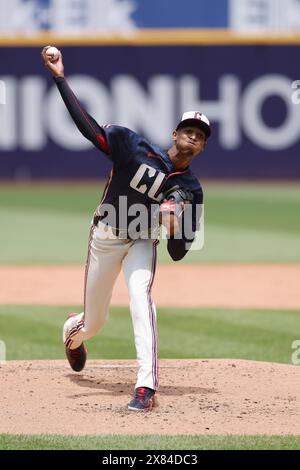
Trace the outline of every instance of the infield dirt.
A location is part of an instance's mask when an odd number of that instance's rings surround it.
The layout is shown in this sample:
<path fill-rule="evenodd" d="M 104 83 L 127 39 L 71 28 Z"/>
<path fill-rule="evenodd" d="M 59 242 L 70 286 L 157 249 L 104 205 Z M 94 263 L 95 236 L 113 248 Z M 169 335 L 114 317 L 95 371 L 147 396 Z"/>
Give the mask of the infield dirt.
<path fill-rule="evenodd" d="M 300 264 L 208 264 L 188 265 L 180 264 L 174 265 L 159 265 L 153 289 L 153 297 L 157 306 L 247 308 L 276 308 L 291 309 L 300 308 L 300 291 L 299 287 L 300 271 Z M 84 266 L 5 266 L 1 265 L 0 270 L 0 304 L 8 304 L 81 305 L 83 301 Z M 127 289 L 122 275 L 120 275 L 114 288 L 112 300 L 112 305 L 129 305 Z"/>

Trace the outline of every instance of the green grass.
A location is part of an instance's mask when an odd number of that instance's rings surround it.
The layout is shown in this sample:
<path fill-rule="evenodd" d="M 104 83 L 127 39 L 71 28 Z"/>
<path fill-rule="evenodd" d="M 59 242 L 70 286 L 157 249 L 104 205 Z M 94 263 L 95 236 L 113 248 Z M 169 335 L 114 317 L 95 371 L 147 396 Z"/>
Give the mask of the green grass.
<path fill-rule="evenodd" d="M 102 194 L 103 184 L 97 186 L 67 186 L 60 185 L 46 186 L 5 186 L 0 189 L 0 218 L 1 222 L 0 241 L 0 263 L 17 264 L 45 264 L 84 263 L 86 256 L 89 227 L 94 209 L 100 200 Z"/>
<path fill-rule="evenodd" d="M 300 260 L 299 240 L 300 226 L 300 201 L 300 186 L 288 185 L 273 185 L 235 184 L 231 185 L 209 184 L 204 188 L 205 194 L 205 239 L 204 248 L 200 251 L 192 251 L 185 257 L 185 262 L 217 261 L 244 262 L 255 262 L 259 261 L 278 262 L 291 262 Z"/>
<path fill-rule="evenodd" d="M 161 358 L 235 358 L 286 363 L 291 363 L 291 345 L 294 340 L 299 339 L 299 311 L 256 310 L 244 309 L 206 309 L 158 308 L 159 349 Z M 64 307 L 34 306 L 0 306 L 0 339 L 6 343 L 7 359 L 54 359 L 65 358 L 61 340 L 61 330 L 67 312 L 82 310 L 77 306 Z M 88 341 L 90 359 L 122 359 L 136 358 L 130 316 L 128 308 L 115 308 L 110 309 L 110 317 L 103 329 L 97 336 Z"/>
<path fill-rule="evenodd" d="M 299 239 L 300 225 L 300 186 L 293 184 L 220 184 L 204 183 L 205 205 L 205 244 L 202 250 L 191 251 L 183 261 L 189 263 L 202 261 L 211 262 L 287 262 L 300 261 Z M 17 186 L 2 185 L 0 189 L 0 263 L 17 264 L 31 264 L 84 263 L 86 255 L 89 226 L 93 212 L 101 197 L 103 184 L 96 184 Z M 170 262 L 164 241 L 159 248 L 159 257 L 161 262 Z"/>
<path fill-rule="evenodd" d="M 143 450 L 224 450 L 300 450 L 300 436 L 188 436 L 162 436 L 158 435 L 142 436 L 82 436 L 78 437 L 70 436 L 42 436 L 0 435 L 0 449 L 5 450 L 116 450 L 122 450 L 126 449 Z"/>

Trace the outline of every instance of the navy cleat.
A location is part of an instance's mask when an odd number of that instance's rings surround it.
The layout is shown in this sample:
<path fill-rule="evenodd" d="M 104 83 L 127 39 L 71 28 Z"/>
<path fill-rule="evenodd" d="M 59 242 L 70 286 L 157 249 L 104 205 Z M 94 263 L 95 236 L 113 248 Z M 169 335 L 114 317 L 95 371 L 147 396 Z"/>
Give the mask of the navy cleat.
<path fill-rule="evenodd" d="M 79 372 L 84 368 L 86 362 L 87 356 L 87 350 L 83 343 L 77 348 L 73 349 L 66 348 L 65 350 L 67 358 L 71 367 L 74 371 Z"/>
<path fill-rule="evenodd" d="M 134 411 L 150 411 L 155 405 L 154 397 L 155 393 L 153 389 L 145 387 L 139 387 L 135 389 L 135 394 L 133 399 L 128 405 L 128 409 Z"/>

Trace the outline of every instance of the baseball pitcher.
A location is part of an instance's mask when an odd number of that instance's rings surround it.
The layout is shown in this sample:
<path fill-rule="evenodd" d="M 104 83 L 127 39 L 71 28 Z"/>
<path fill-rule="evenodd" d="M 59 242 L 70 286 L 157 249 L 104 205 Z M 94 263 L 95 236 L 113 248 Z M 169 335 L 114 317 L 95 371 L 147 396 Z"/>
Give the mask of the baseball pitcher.
<path fill-rule="evenodd" d="M 134 411 L 149 411 L 155 406 L 155 393 L 158 389 L 158 352 L 156 311 L 151 294 L 156 268 L 156 251 L 160 224 L 166 227 L 168 240 L 167 247 L 171 258 L 176 261 L 182 259 L 188 251 L 199 227 L 200 212 L 196 209 L 203 203 L 203 193 L 199 182 L 190 169 L 190 162 L 205 149 L 211 130 L 208 118 L 199 111 L 186 111 L 172 135 L 172 144 L 168 151 L 163 150 L 132 130 L 115 125 L 101 126 L 84 109 L 69 86 L 64 74 L 63 58 L 61 52 L 56 56 L 47 54 L 48 45 L 42 52 L 42 57 L 47 68 L 52 74 L 60 94 L 77 128 L 99 151 L 110 159 L 112 167 L 100 204 L 96 209 L 91 223 L 85 276 L 84 309 L 82 313 L 69 315 L 64 325 L 63 336 L 66 355 L 73 371 L 81 371 L 85 366 L 87 351 L 84 342 L 95 335 L 105 323 L 114 284 L 119 273 L 123 269 L 130 297 L 130 309 L 133 327 L 138 366 L 137 378 L 133 398 L 127 407 Z"/>

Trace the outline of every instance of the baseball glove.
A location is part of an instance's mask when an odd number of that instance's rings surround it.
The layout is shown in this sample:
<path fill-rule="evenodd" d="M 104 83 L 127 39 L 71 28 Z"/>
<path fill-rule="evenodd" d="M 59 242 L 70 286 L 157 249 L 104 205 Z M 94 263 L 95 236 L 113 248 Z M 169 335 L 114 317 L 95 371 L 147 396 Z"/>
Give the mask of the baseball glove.
<path fill-rule="evenodd" d="M 170 214 L 174 214 L 177 218 L 181 217 L 185 208 L 185 204 L 189 204 L 192 203 L 194 197 L 192 191 L 188 190 L 177 185 L 171 188 L 164 193 L 163 192 L 163 197 L 162 202 L 160 205 L 160 213 L 163 214 L 169 213 Z"/>

